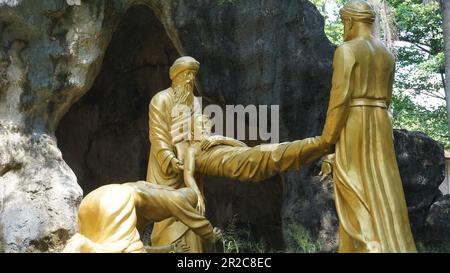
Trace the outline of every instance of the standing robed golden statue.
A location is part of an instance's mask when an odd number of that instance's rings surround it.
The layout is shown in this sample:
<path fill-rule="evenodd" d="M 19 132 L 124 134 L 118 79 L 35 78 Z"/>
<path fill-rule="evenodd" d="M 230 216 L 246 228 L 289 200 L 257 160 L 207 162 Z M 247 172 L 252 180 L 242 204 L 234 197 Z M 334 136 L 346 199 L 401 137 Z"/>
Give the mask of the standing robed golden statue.
<path fill-rule="evenodd" d="M 416 250 L 410 227 L 407 208 L 393 144 L 392 124 L 388 110 L 391 101 L 395 64 L 394 57 L 379 40 L 372 35 L 372 30 L 375 14 L 370 4 L 360 0 L 351 0 L 339 11 L 344 25 L 344 43 L 337 48 L 334 56 L 332 86 L 328 111 L 322 137 L 328 144 L 335 144 L 335 157 L 333 169 L 333 175 L 336 207 L 339 218 L 339 252 L 415 252 Z"/>

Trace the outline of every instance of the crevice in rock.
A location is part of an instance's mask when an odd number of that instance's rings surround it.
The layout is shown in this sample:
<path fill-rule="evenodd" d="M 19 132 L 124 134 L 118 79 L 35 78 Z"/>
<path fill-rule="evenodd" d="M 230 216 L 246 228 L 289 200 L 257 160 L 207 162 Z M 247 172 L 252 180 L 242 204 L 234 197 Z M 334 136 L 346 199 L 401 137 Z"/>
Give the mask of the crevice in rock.
<path fill-rule="evenodd" d="M 70 237 L 69 231 L 65 229 L 59 229 L 53 232 L 52 232 L 47 236 L 34 240 L 30 240 L 30 252 L 60 252 L 67 241 Z"/>
<path fill-rule="evenodd" d="M 3 176 L 9 172 L 14 171 L 16 171 L 22 168 L 23 164 L 21 163 L 16 162 L 13 162 L 0 166 L 0 177 Z"/>

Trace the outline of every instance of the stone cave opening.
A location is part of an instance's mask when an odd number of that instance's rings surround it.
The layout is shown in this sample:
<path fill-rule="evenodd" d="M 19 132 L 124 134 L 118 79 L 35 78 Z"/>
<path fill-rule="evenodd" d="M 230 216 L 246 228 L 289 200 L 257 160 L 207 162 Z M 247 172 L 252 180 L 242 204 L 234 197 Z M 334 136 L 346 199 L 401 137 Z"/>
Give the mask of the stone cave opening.
<path fill-rule="evenodd" d="M 171 84 L 168 73 L 170 66 L 179 55 L 162 24 L 149 7 L 138 5 L 129 8 L 113 35 L 105 54 L 101 68 L 92 86 L 81 99 L 74 104 L 60 121 L 56 133 L 59 148 L 66 162 L 74 172 L 85 195 L 102 185 L 144 180 L 146 176 L 150 144 L 148 138 L 148 106 L 151 99 L 157 92 L 166 88 Z M 218 227 L 227 228 L 231 222 L 246 231 L 251 229 L 257 241 L 261 239 L 274 249 L 282 249 L 281 214 L 282 185 L 279 177 L 274 177 L 271 181 L 255 183 L 230 183 L 229 179 L 212 177 L 205 184 L 205 191 L 207 206 L 207 218 Z"/>
<path fill-rule="evenodd" d="M 107 184 L 141 180 L 145 180 L 147 168 L 149 148 L 148 133 L 148 104 L 155 93 L 170 86 L 170 80 L 168 74 L 169 67 L 178 55 L 163 26 L 150 8 L 143 6 L 134 6 L 129 8 L 113 35 L 105 54 L 101 69 L 91 88 L 78 102 L 73 105 L 60 122 L 56 132 L 59 147 L 67 164 L 72 168 L 85 195 L 100 186 Z"/>

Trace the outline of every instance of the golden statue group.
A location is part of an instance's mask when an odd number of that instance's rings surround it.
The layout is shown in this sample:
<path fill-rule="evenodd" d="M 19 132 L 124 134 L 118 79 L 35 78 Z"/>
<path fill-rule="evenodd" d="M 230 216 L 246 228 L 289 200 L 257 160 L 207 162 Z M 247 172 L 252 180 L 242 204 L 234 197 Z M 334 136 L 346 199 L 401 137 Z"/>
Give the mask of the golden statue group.
<path fill-rule="evenodd" d="M 152 98 L 149 108 L 149 137 L 151 145 L 146 181 L 107 185 L 94 190 L 83 199 L 79 209 L 79 232 L 70 239 L 64 251 L 69 252 L 204 252 L 204 242 L 218 240 L 222 233 L 205 218 L 205 199 L 198 174 L 227 177 L 241 181 L 258 181 L 271 177 L 276 173 L 299 168 L 330 153 L 334 144 L 336 153 L 327 157 L 322 166 L 322 172 L 325 177 L 332 172 L 336 208 L 339 219 L 339 252 L 416 252 L 415 245 L 411 232 L 406 204 L 393 146 L 392 125 L 388 109 L 391 100 L 395 63 L 394 57 L 379 40 L 372 35 L 372 27 L 375 17 L 372 7 L 363 0 L 351 0 L 341 9 L 340 13 L 344 26 L 344 43 L 338 47 L 334 55 L 332 86 L 326 121 L 321 136 L 271 145 L 270 149 L 265 149 L 263 145 L 248 147 L 240 141 L 230 138 L 210 135 L 212 123 L 207 116 L 195 114 L 193 93 L 195 78 L 200 65 L 194 58 L 185 56 L 176 60 L 168 72 L 173 86 L 158 93 Z M 186 105 L 190 110 L 188 130 L 178 125 L 186 121 L 186 117 L 173 115 L 173 109 L 180 105 Z M 141 240 L 142 231 L 150 223 L 154 223 L 151 238 L 151 247 L 145 247 Z"/>

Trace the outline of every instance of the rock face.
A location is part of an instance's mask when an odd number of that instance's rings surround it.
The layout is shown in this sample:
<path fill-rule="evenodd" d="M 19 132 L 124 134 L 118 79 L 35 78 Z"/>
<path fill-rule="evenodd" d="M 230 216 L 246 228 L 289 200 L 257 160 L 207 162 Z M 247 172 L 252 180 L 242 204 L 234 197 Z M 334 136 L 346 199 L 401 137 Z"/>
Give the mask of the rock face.
<path fill-rule="evenodd" d="M 98 34 L 107 23 L 103 19 L 105 4 L 93 7 L 83 6 L 72 8 L 62 1 L 0 1 L 1 42 L 0 47 L 1 76 L 0 97 L 0 132 L 1 136 L 0 149 L 0 187 L 1 191 L 0 238 L 3 250 L 8 252 L 27 251 L 57 251 L 63 243 L 76 228 L 76 217 L 77 207 L 82 197 L 82 191 L 73 172 L 63 160 L 61 153 L 57 146 L 54 132 L 59 120 L 72 103 L 82 96 L 95 77 L 103 52 L 101 45 L 105 38 Z"/>
<path fill-rule="evenodd" d="M 69 238 L 69 232 L 73 231 L 76 220 L 76 211 L 82 195 L 82 191 L 76 183 L 76 177 L 70 168 L 63 160 L 60 152 L 57 148 L 54 139 L 44 134 L 40 135 L 36 134 L 24 135 L 14 131 L 1 128 L 0 133 L 1 140 L 0 147 L 1 154 L 0 158 L 1 208 L 0 220 L 1 240 L 4 250 L 9 252 L 24 251 L 24 244 L 28 250 L 43 251 L 58 251 L 62 243 Z"/>
<path fill-rule="evenodd" d="M 429 244 L 438 245 L 447 244 L 447 248 L 450 241 L 450 233 L 449 235 L 450 227 L 450 195 L 445 195 L 438 198 L 431 206 L 425 221 L 424 229 L 427 231 L 423 234 L 424 242 Z"/>
<path fill-rule="evenodd" d="M 417 132 L 409 132 L 402 130 L 396 130 L 394 134 L 395 142 L 394 142 L 397 155 L 397 160 L 403 183 L 410 219 L 412 231 L 416 241 L 421 241 L 425 239 L 430 232 L 425 226 L 428 214 L 431 213 L 430 208 L 435 200 L 441 195 L 439 187 L 444 178 L 445 163 L 443 146 L 437 143 L 423 133 Z"/>
<path fill-rule="evenodd" d="M 148 7 L 138 6 L 129 9 L 117 27 L 105 54 L 102 67 L 90 90 L 71 108 L 61 121 L 56 133 L 59 147 L 63 153 L 64 158 L 76 174 L 80 185 L 86 193 L 105 184 L 141 180 L 145 179 L 147 168 L 149 147 L 148 134 L 148 104 L 151 98 L 157 91 L 162 90 L 171 85 L 168 76 L 168 69 L 178 54 L 166 34 L 162 25 Z"/>
<path fill-rule="evenodd" d="M 427 232 L 423 234 L 423 242 L 436 245 L 444 244 L 448 245 L 450 241 L 450 237 L 449 233 L 450 229 L 450 195 L 447 194 L 438 198 L 429 209 L 428 214 L 425 221 L 424 228 Z"/>
<path fill-rule="evenodd" d="M 203 96 L 205 104 L 280 105 L 280 141 L 292 140 L 321 134 L 329 95 L 333 47 L 323 33 L 323 18 L 309 1 L 290 0 L 282 1 L 165 0 L 31 1 L 0 1 L 0 156 L 0 244 L 4 251 L 58 251 L 61 245 L 76 229 L 76 211 L 82 195 L 103 184 L 144 179 L 148 157 L 148 103 L 154 93 L 169 86 L 168 68 L 176 57 L 189 54 L 202 62 L 197 84 L 198 95 Z M 223 228 L 236 215 L 238 226 L 250 225 L 255 240 L 262 239 L 271 250 L 296 249 L 290 226 L 301 225 L 320 243 L 322 251 L 332 251 L 336 245 L 336 218 L 330 186 L 319 183 L 316 176 L 320 168 L 317 162 L 299 172 L 290 172 L 259 183 L 242 183 L 211 177 L 204 177 L 207 199 L 207 216 L 215 224 Z M 441 163 L 436 155 L 441 151 L 423 136 L 415 137 L 400 131 L 396 136 L 402 151 L 399 155 L 399 164 L 405 184 L 409 204 L 420 214 L 417 226 L 424 225 L 428 207 L 434 202 L 435 186 L 440 176 Z"/>

